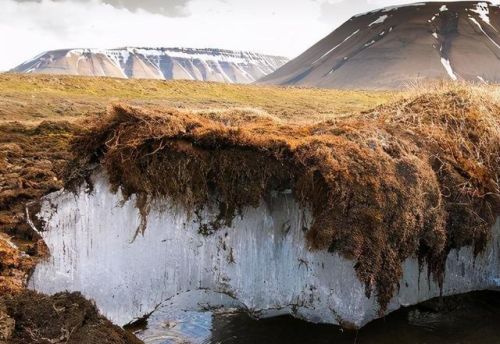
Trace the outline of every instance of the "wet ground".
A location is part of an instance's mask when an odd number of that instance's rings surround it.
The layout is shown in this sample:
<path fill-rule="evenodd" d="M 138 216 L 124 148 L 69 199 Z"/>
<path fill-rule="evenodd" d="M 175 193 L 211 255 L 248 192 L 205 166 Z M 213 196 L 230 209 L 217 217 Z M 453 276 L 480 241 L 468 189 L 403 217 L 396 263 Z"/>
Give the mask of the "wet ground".
<path fill-rule="evenodd" d="M 153 344 L 180 343 L 236 343 L 240 344 L 261 343 L 312 343 L 316 344 L 327 343 L 353 343 L 388 344 L 392 343 L 423 344 L 428 343 L 451 344 L 496 344 L 500 343 L 500 292 L 478 292 L 456 297 L 432 300 L 417 306 L 397 311 L 382 319 L 375 321 L 358 331 L 343 330 L 338 326 L 310 324 L 287 316 L 261 320 L 254 319 L 242 312 L 197 312 L 160 308 L 151 316 L 146 327 L 135 333 L 147 343 Z"/>

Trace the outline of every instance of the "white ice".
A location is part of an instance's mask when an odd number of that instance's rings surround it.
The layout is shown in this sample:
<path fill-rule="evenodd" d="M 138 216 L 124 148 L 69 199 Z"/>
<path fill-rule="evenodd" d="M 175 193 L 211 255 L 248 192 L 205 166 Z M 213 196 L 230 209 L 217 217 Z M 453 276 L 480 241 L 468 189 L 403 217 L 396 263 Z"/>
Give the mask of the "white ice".
<path fill-rule="evenodd" d="M 198 233 L 199 224 L 182 209 L 166 201 L 154 206 L 148 217 L 146 231 L 134 239 L 140 218 L 134 199 L 124 202 L 120 194 L 113 194 L 105 177 L 98 176 L 91 194 L 83 188 L 76 194 L 65 192 L 54 193 L 45 199 L 40 216 L 47 222 L 41 233 L 51 252 L 51 257 L 37 266 L 28 285 L 32 288 L 48 294 L 66 290 L 80 291 L 87 297 L 95 301 L 99 309 L 114 322 L 122 325 L 150 312 L 163 302 L 188 292 L 199 291 L 228 295 L 243 308 L 258 317 L 291 314 L 309 321 L 336 324 L 343 322 L 361 326 L 378 317 L 379 308 L 375 297 L 366 298 L 364 286 L 358 279 L 354 269 L 355 262 L 325 251 L 310 251 L 303 231 L 311 225 L 311 212 L 301 208 L 290 193 L 276 193 L 258 207 L 245 209 L 241 217 L 237 217 L 230 228 L 223 228 L 208 237 Z M 500 277 L 500 220 L 493 230 L 492 239 L 483 254 L 475 258 L 473 249 L 467 247 L 450 253 L 447 260 L 443 296 L 476 290 L 497 288 Z M 389 311 L 420 302 L 440 295 L 439 287 L 428 275 L 426 269 L 420 270 L 417 259 L 411 258 L 403 263 L 404 274 L 400 282 L 400 289 L 390 302 Z M 200 296 L 195 302 L 202 307 L 210 305 L 213 299 Z M 216 210 L 207 209 L 203 214 L 204 222 L 216 216 Z"/>

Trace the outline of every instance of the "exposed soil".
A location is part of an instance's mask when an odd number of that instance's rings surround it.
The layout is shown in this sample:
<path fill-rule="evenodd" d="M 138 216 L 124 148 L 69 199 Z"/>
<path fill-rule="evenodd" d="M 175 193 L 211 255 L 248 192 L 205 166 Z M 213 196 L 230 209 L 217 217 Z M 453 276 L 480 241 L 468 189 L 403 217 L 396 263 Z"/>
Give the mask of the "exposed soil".
<path fill-rule="evenodd" d="M 27 127 L 19 123 L 4 124 L 0 126 L 0 234 L 0 274 L 0 291 L 7 292 L 17 292 L 23 288 L 27 274 L 37 260 L 47 254 L 44 243 L 26 221 L 27 204 L 34 202 L 31 208 L 36 208 L 36 203 L 42 196 L 62 188 L 63 184 L 60 176 L 71 155 L 68 150 L 68 143 L 74 128 L 66 122 L 44 122 L 37 127 Z M 19 250 L 10 243 L 17 245 Z"/>
<path fill-rule="evenodd" d="M 12 321 L 16 322 L 9 343 L 15 344 L 36 343 L 45 344 L 65 343 L 84 344 L 108 344 L 143 343 L 132 334 L 125 331 L 100 315 L 94 305 L 85 299 L 78 293 L 61 293 L 50 297 L 30 291 L 26 291 L 15 296 L 2 297 L 1 300 L 4 304 L 4 311 L 12 318 L 6 327 L 12 329 Z M 2 332 L 1 308 L 0 310 L 0 337 Z"/>
<path fill-rule="evenodd" d="M 66 122 L 43 122 L 35 127 L 25 126 L 15 122 L 8 124 L 0 125 L 0 162 L 1 166 L 0 179 L 0 231 L 15 235 L 24 220 L 24 204 L 37 200 L 45 194 L 61 189 L 63 184 L 60 178 L 62 172 L 71 155 L 68 149 L 68 143 L 76 127 Z"/>
<path fill-rule="evenodd" d="M 292 189 L 297 200 L 313 211 L 314 221 L 307 233 L 308 244 L 313 249 L 336 251 L 357 262 L 355 268 L 360 279 L 365 283 L 368 297 L 374 290 L 383 312 L 397 289 L 402 272 L 402 262 L 409 257 L 418 257 L 429 265 L 429 272 L 441 283 L 444 272 L 445 258 L 451 249 L 471 245 L 479 254 L 489 239 L 491 227 L 500 212 L 500 104 L 486 92 L 462 87 L 453 87 L 421 95 L 356 116 L 310 125 L 283 123 L 267 116 L 248 117 L 230 113 L 216 117 L 188 111 L 168 110 L 149 110 L 119 105 L 106 117 L 90 125 L 88 130 L 75 141 L 73 150 L 77 157 L 69 167 L 67 178 L 69 185 L 77 185 L 99 164 L 105 167 L 115 188 L 121 187 L 125 195 L 138 194 L 138 206 L 143 216 L 147 215 L 149 199 L 168 197 L 196 213 L 215 196 L 219 203 L 220 215 L 212 225 L 212 230 L 230 224 L 233 217 L 245 206 L 255 206 L 273 190 Z"/>
<path fill-rule="evenodd" d="M 0 343 L 142 343 L 132 335 L 100 316 L 94 306 L 79 294 L 62 293 L 51 297 L 24 290 L 27 278 L 37 261 L 47 256 L 47 248 L 37 233 L 28 223 L 26 216 L 27 209 L 34 213 L 37 211 L 37 203 L 42 196 L 62 188 L 63 184 L 61 176 L 71 156 L 68 143 L 77 130 L 77 126 L 64 122 L 43 122 L 37 126 L 27 126 L 14 122 L 0 125 Z M 43 224 L 34 223 L 40 230 Z"/>
<path fill-rule="evenodd" d="M 4 295 L 10 293 L 16 293 L 23 289 L 27 274 L 34 265 L 34 261 L 30 256 L 25 255 L 16 247 L 11 245 L 9 238 L 0 232 L 0 295 Z"/>

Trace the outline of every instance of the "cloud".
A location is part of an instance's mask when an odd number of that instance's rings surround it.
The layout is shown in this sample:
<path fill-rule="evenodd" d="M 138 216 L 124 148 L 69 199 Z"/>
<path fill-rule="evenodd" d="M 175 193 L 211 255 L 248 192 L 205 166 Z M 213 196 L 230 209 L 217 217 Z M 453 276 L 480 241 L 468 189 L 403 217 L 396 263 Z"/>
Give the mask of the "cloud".
<path fill-rule="evenodd" d="M 125 8 L 134 11 L 141 9 L 147 11 L 151 13 L 155 13 L 173 17 L 176 16 L 184 16 L 189 15 L 187 8 L 187 6 L 190 0 L 144 0 L 140 1 L 136 0 L 102 0 L 103 2 L 111 5 L 118 8 Z"/>
<path fill-rule="evenodd" d="M 331 23 L 336 26 L 343 22 L 347 20 L 355 14 L 365 12 L 373 9 L 374 5 L 369 3 L 367 0 L 339 0 L 335 1 L 328 1 L 321 3 L 320 8 L 320 20 L 327 23 Z"/>
<path fill-rule="evenodd" d="M 346 21 L 354 15 L 367 12 L 376 9 L 388 6 L 405 4 L 413 2 L 410 0 L 329 0 L 321 3 L 320 8 L 321 15 L 320 16 L 320 20 L 327 23 L 331 23 L 337 26 Z M 443 2 L 448 0 L 439 0 Z"/>
<path fill-rule="evenodd" d="M 179 17 L 188 16 L 190 13 L 188 9 L 188 5 L 191 0 L 95 0 L 99 3 L 107 4 L 119 9 L 126 9 L 132 12 L 136 12 L 140 10 L 155 14 L 159 14 L 170 17 Z M 56 2 L 90 2 L 93 0 L 14 0 L 18 2 L 49 2 L 47 1 Z"/>
<path fill-rule="evenodd" d="M 126 46 L 216 48 L 253 51 L 263 53 L 295 57 L 331 31 L 331 26 L 319 21 L 319 4 L 311 1 L 267 0 L 228 0 L 224 2 L 220 0 L 191 0 L 188 4 L 189 16 L 180 16 L 172 17 L 155 14 L 140 9 L 136 11 L 132 9 L 118 8 L 99 0 L 74 0 L 58 1 L 48 0 L 34 1 L 0 0 L 0 48 L 3 53 L 0 57 L 0 71 L 9 69 L 47 50 L 71 48 L 112 48 Z"/>
<path fill-rule="evenodd" d="M 300 1 L 278 0 L 147 0 L 140 1 L 124 0 L 0 0 L 0 48 L 3 53 L 0 57 L 0 71 L 7 70 L 44 51 L 67 48 L 110 48 L 126 46 L 176 46 L 200 48 L 220 48 L 252 51 L 294 57 L 328 34 L 353 15 L 392 4 L 410 2 L 416 0 L 304 0 Z"/>

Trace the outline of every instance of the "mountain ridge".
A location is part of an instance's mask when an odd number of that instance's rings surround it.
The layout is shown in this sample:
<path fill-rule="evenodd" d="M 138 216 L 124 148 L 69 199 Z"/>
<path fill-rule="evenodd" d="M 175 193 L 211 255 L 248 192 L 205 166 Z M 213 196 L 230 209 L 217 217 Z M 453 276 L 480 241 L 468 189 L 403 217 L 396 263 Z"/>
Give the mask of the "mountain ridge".
<path fill-rule="evenodd" d="M 112 49 L 88 48 L 78 48 L 53 50 L 42 53 L 12 69 L 11 72 L 26 73 L 38 73 L 61 74 L 91 76 L 106 76 L 122 78 L 171 79 L 181 79 L 211 81 L 230 83 L 251 83 L 275 70 L 289 60 L 284 57 L 260 54 L 246 51 L 235 51 L 223 49 L 210 49 L 156 47 L 123 47 Z"/>
<path fill-rule="evenodd" d="M 258 82 L 266 84 L 293 85 L 331 88 L 364 89 L 394 89 L 401 88 L 416 81 L 435 80 L 462 80 L 483 83 L 500 83 L 500 7 L 484 1 L 460 1 L 456 2 L 422 2 L 405 5 L 386 7 L 354 16 L 303 53 Z"/>

